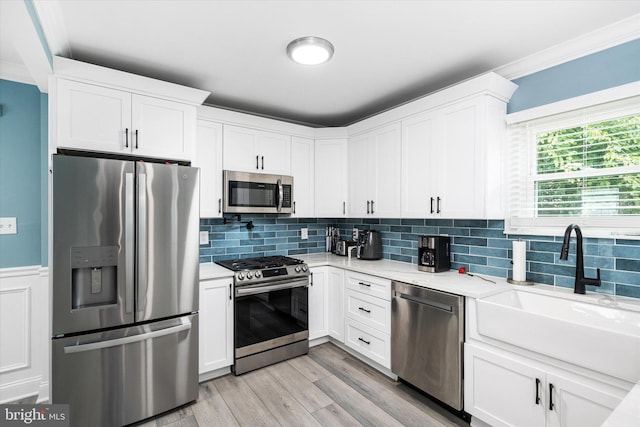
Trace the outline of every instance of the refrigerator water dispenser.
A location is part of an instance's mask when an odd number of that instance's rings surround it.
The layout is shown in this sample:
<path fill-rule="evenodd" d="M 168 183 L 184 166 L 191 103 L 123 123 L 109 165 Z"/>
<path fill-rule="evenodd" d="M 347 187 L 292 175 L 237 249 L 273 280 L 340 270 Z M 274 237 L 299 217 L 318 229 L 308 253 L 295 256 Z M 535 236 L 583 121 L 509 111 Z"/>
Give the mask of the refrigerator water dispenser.
<path fill-rule="evenodd" d="M 103 305 L 117 304 L 117 264 L 118 246 L 99 246 L 97 247 L 75 247 L 71 248 L 72 309 L 78 309 Z"/>

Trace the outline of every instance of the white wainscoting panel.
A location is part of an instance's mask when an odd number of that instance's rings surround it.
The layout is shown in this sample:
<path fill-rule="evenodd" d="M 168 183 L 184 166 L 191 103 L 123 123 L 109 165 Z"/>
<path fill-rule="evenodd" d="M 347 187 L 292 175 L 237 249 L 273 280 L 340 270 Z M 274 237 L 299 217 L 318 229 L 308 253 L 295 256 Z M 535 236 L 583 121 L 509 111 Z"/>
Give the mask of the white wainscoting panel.
<path fill-rule="evenodd" d="M 49 298 L 48 269 L 38 266 L 23 267 L 0 269 L 0 403 L 10 402 L 32 396 L 37 396 L 38 402 L 46 402 L 49 398 L 48 379 L 49 375 Z"/>

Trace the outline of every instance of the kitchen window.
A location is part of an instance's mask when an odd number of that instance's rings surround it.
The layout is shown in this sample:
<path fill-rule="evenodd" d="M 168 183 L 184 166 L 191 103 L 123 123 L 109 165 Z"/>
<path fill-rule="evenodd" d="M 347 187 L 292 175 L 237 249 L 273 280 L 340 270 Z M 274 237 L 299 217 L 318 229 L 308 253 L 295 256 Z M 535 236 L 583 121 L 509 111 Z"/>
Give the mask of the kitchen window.
<path fill-rule="evenodd" d="M 577 223 L 591 236 L 611 237 L 615 236 L 640 237 L 640 97 L 634 97 L 513 124 L 509 128 L 508 149 L 509 169 L 508 202 L 509 213 L 505 225 L 508 234 L 545 234 L 558 235 L 569 223 Z"/>

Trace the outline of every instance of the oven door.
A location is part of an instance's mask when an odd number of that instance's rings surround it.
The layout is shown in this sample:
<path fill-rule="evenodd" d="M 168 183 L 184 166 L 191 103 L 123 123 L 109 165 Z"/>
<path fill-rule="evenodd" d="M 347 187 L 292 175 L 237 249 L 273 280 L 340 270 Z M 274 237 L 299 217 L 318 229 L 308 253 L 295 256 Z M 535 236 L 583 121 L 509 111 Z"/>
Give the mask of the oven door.
<path fill-rule="evenodd" d="M 308 278 L 303 279 L 275 281 L 263 284 L 235 287 L 235 358 L 237 359 L 308 339 Z"/>
<path fill-rule="evenodd" d="M 224 191 L 224 213 L 267 213 L 288 214 L 292 213 L 293 187 L 293 178 L 289 176 L 284 176 L 233 171 L 223 171 Z"/>

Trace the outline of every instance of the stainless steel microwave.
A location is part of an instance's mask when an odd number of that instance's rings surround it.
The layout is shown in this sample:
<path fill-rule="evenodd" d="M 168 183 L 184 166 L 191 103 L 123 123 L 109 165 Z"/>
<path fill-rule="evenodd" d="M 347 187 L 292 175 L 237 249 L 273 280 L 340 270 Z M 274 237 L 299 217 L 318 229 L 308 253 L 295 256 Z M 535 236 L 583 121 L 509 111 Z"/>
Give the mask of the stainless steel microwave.
<path fill-rule="evenodd" d="M 223 212 L 236 214 L 247 213 L 259 213 L 292 214 L 293 188 L 293 176 L 288 176 L 232 171 L 224 170 L 223 175 L 223 196 L 224 203 Z"/>

